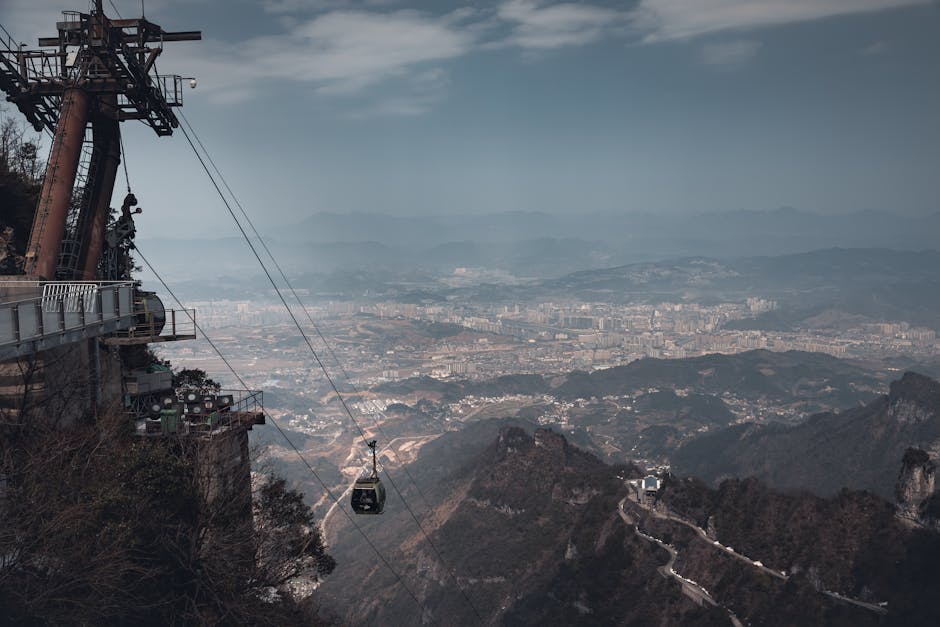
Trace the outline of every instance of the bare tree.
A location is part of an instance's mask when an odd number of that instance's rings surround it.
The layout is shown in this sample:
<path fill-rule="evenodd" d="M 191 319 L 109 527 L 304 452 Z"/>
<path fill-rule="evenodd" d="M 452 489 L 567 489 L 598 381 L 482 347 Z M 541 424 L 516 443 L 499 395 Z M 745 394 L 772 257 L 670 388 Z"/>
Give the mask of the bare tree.
<path fill-rule="evenodd" d="M 5 172 L 13 173 L 29 183 L 35 183 L 44 169 L 44 163 L 40 157 L 41 147 L 41 135 L 37 133 L 31 133 L 22 121 L 8 114 L 4 109 L 0 108 L 0 173 Z"/>
<path fill-rule="evenodd" d="M 303 502 L 302 494 L 288 488 L 285 478 L 271 475 L 258 487 L 253 500 L 253 515 L 256 532 L 256 586 L 282 590 L 290 583 L 317 584 L 335 568 L 335 561 L 327 554 L 321 531 L 314 519 L 311 509 Z"/>

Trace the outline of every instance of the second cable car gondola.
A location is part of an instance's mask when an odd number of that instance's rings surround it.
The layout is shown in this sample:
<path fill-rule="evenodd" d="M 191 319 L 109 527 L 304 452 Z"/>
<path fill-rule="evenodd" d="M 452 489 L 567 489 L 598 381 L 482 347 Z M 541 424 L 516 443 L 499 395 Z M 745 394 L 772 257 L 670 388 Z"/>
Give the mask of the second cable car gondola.
<path fill-rule="evenodd" d="M 372 452 L 372 471 L 371 475 L 357 479 L 353 487 L 351 499 L 351 507 L 356 514 L 377 515 L 383 512 L 386 497 L 385 490 L 378 476 L 376 460 L 376 441 L 374 440 L 367 443 Z"/>

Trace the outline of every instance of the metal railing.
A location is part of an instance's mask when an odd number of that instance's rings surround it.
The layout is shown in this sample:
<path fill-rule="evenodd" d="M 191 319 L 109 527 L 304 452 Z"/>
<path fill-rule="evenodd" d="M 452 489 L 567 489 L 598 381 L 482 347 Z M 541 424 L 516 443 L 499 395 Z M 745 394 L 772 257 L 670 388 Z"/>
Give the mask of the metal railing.
<path fill-rule="evenodd" d="M 134 325 L 127 329 L 115 332 L 106 342 L 112 344 L 125 344 L 159 342 L 196 339 L 195 309 L 187 309 L 177 310 L 165 310 L 166 319 L 164 320 L 137 310 L 138 318 Z"/>
<path fill-rule="evenodd" d="M 133 282 L 66 282 L 0 281 L 0 360 L 13 358 L 87 338 L 132 327 L 135 320 Z"/>

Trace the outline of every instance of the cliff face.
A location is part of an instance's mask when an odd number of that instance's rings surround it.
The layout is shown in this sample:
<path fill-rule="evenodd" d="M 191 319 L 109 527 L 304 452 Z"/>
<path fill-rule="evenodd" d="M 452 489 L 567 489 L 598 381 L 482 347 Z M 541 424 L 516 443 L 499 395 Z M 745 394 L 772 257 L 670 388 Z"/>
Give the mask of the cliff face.
<path fill-rule="evenodd" d="M 804 489 L 822 495 L 834 494 L 843 487 L 872 490 L 886 499 L 893 499 L 898 461 L 909 447 L 919 447 L 935 455 L 940 449 L 940 383 L 926 376 L 910 372 L 891 384 L 889 393 L 864 406 L 837 413 L 819 414 L 796 426 L 766 425 L 737 425 L 697 439 L 680 449 L 673 458 L 676 474 L 694 475 L 709 481 L 717 481 L 728 476 L 755 476 L 774 487 Z"/>
<path fill-rule="evenodd" d="M 926 524 L 937 524 L 930 512 L 926 511 L 935 491 L 935 474 L 936 466 L 925 451 L 915 448 L 909 448 L 905 454 L 902 463 L 902 467 L 896 483 L 895 494 L 899 515 L 904 518 Z"/>
<path fill-rule="evenodd" d="M 888 397 L 888 417 L 902 425 L 915 425 L 935 420 L 940 412 L 940 383 L 928 377 L 912 372 L 907 372 L 901 379 L 892 383 Z"/>
<path fill-rule="evenodd" d="M 727 624 L 727 614 L 697 607 L 683 596 L 674 581 L 660 576 L 656 569 L 668 560 L 668 554 L 636 536 L 617 514 L 617 502 L 626 493 L 621 475 L 639 476 L 637 469 L 613 468 L 571 445 L 559 434 L 538 428 L 532 434 L 514 427 L 500 429 L 484 450 L 463 466 L 451 466 L 424 491 L 432 508 L 419 516 L 431 540 L 445 558 L 444 566 L 392 494 L 380 524 L 356 521 L 379 539 L 378 545 L 428 612 L 423 615 L 408 594 L 361 545 L 357 550 L 341 537 L 332 547 L 339 569 L 319 590 L 324 609 L 350 624 L 418 624 L 432 620 L 445 625 L 624 624 Z M 348 563 L 344 552 L 366 557 L 365 561 Z M 437 455 L 430 444 L 426 455 Z M 414 494 L 413 506 L 421 500 Z"/>
<path fill-rule="evenodd" d="M 721 543 L 777 572 L 786 572 L 785 590 L 811 589 L 835 591 L 852 598 L 874 604 L 885 603 L 889 613 L 882 619 L 866 610 L 850 618 L 843 614 L 840 621 L 833 615 L 811 620 L 813 609 L 809 605 L 798 611 L 783 594 L 770 604 L 757 593 L 761 587 L 735 580 L 735 570 L 721 567 L 720 556 L 711 555 L 711 559 L 692 545 L 685 547 L 677 540 L 680 551 L 690 556 L 685 573 L 733 605 L 739 617 L 753 624 L 767 624 L 766 619 L 747 613 L 763 607 L 774 615 L 792 611 L 788 624 L 857 624 L 860 619 L 874 619 L 873 624 L 906 625 L 940 625 L 940 607 L 934 602 L 940 592 L 940 534 L 936 530 L 904 524 L 897 516 L 893 504 L 868 492 L 842 491 L 827 499 L 804 492 L 776 492 L 755 479 L 727 479 L 715 490 L 698 481 L 670 477 L 666 482 L 661 499 L 672 512 L 709 529 Z M 818 592 L 805 598 L 819 600 Z M 852 609 L 845 604 L 838 611 Z"/>
<path fill-rule="evenodd" d="M 417 509 L 418 517 L 447 564 L 442 563 L 392 493 L 381 521 L 358 520 L 419 600 L 423 610 L 353 534 L 342 534 L 332 547 L 341 565 L 319 590 L 324 609 L 349 624 L 368 624 L 527 625 L 728 625 L 728 611 L 720 607 L 699 607 L 682 594 L 676 582 L 659 571 L 671 557 L 664 549 L 634 532 L 634 526 L 617 514 L 620 500 L 626 495 L 624 479 L 642 475 L 636 467 L 609 467 L 573 446 L 555 431 L 536 429 L 532 434 L 516 426 L 486 433 L 479 424 L 474 436 L 492 439 L 474 455 L 452 455 L 466 434 L 451 433 L 426 446 L 413 468 L 418 475 L 425 460 L 434 467 L 434 476 L 421 485 L 430 507 Z M 820 593 L 819 586 L 875 602 L 885 600 L 913 624 L 931 613 L 922 609 L 934 586 L 940 533 L 907 529 L 898 521 L 892 504 L 870 493 L 843 493 L 832 499 L 775 492 L 755 480 L 729 481 L 716 491 L 696 481 L 670 479 L 664 491 L 663 502 L 686 518 L 708 527 L 725 544 L 775 569 L 800 574 L 784 582 L 730 556 L 683 524 L 630 511 L 642 531 L 671 543 L 678 552 L 674 570 L 704 586 L 719 603 L 753 625 L 823 624 L 849 626 L 879 624 L 879 614 Z M 421 498 L 406 494 L 414 508 Z"/>

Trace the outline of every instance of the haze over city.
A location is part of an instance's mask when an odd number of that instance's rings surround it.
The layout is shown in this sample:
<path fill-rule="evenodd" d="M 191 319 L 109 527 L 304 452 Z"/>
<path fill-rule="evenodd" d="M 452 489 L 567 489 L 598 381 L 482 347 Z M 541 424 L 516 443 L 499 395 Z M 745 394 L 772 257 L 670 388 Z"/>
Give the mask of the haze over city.
<path fill-rule="evenodd" d="M 170 30 L 202 27 L 204 42 L 167 46 L 158 70 L 197 78 L 197 88 L 185 92 L 186 115 L 262 231 L 321 212 L 409 215 L 486 214 L 506 211 L 690 213 L 794 207 L 808 212 L 845 213 L 861 210 L 919 213 L 937 210 L 936 172 L 940 170 L 940 79 L 935 66 L 940 54 L 940 7 L 922 0 L 736 1 L 551 2 L 520 0 L 451 3 L 369 0 L 190 2 L 116 0 L 105 9 L 129 17 L 144 11 Z M 181 134 L 157 143 L 139 124 L 125 128 L 126 164 L 145 212 L 137 221 L 147 237 L 234 235 L 230 221 Z M 50 19 L 65 7 L 57 0 L 2 3 L 0 21 L 25 43 L 52 34 Z"/>

